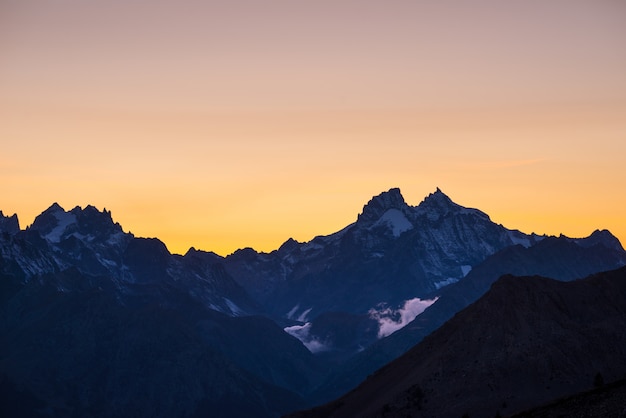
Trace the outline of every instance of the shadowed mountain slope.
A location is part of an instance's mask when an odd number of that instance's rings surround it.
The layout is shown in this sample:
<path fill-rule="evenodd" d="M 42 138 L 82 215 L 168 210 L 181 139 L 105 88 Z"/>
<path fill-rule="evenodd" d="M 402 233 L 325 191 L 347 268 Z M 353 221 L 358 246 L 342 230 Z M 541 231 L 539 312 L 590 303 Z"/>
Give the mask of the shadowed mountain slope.
<path fill-rule="evenodd" d="M 350 390 L 379 368 L 401 355 L 464 308 L 481 297 L 500 276 L 510 274 L 519 276 L 530 275 L 538 275 L 564 281 L 574 280 L 596 272 L 615 269 L 626 264 L 626 255 L 620 245 L 608 231 L 596 231 L 589 238 L 576 240 L 565 237 L 548 237 L 528 248 L 518 245 L 508 247 L 489 257 L 485 261 L 474 267 L 465 278 L 442 289 L 433 295 L 438 297 L 437 301 L 406 326 L 388 337 L 378 341 L 334 370 L 321 387 L 311 396 L 313 401 L 319 403 L 328 401 Z"/>
<path fill-rule="evenodd" d="M 570 282 L 560 282 L 546 278 L 505 276 L 498 280 L 482 298 L 462 311 L 402 356 L 377 372 L 352 391 L 334 402 L 307 412 L 297 413 L 294 417 L 397 417 L 404 416 L 427 417 L 494 416 L 498 413 L 509 414 L 570 394 L 593 387 L 594 377 L 599 373 L 609 382 L 626 377 L 626 267 Z"/>
<path fill-rule="evenodd" d="M 259 307 L 219 264 L 191 251 L 184 257 L 172 255 L 159 239 L 135 238 L 113 222 L 108 211 L 101 212 L 91 207 L 67 211 L 53 204 L 26 230 L 16 230 L 5 217 L 4 225 L 9 225 L 0 235 L 0 382 L 7 392 L 24 396 L 2 396 L 0 410 L 22 411 L 25 415 L 84 416 L 204 416 L 208 410 L 225 417 L 276 416 L 304 405 L 300 393 L 307 393 L 317 384 L 322 369 L 318 359 L 301 344 L 270 319 L 256 315 Z M 26 405 L 15 404 L 21 399 L 31 399 Z"/>
<path fill-rule="evenodd" d="M 513 415 L 514 418 L 544 418 L 561 417 L 576 418 L 611 417 L 620 418 L 626 416 L 626 380 L 621 380 L 610 384 L 598 383 L 594 389 L 556 400 L 545 405 Z M 602 380 L 601 374 L 597 374 L 595 380 Z"/>
<path fill-rule="evenodd" d="M 211 411 L 219 416 L 232 417 L 258 416 L 273 417 L 302 405 L 302 399 L 294 391 L 310 391 L 310 377 L 315 374 L 316 359 L 295 339 L 287 335 L 269 319 L 258 317 L 232 317 L 207 309 L 187 295 L 168 288 L 159 289 L 159 297 L 147 296 L 122 302 L 111 291 L 96 285 L 107 281 L 100 278 L 89 278 L 74 270 L 55 274 L 51 283 L 83 282 L 96 284 L 80 290 L 60 292 L 54 285 L 33 281 L 24 286 L 4 289 L 0 315 L 0 378 L 5 386 L 30 393 L 39 406 L 31 412 L 36 416 L 163 416 L 192 416 L 197 413 Z M 15 399 L 3 397 L 1 408 L 16 409 Z"/>

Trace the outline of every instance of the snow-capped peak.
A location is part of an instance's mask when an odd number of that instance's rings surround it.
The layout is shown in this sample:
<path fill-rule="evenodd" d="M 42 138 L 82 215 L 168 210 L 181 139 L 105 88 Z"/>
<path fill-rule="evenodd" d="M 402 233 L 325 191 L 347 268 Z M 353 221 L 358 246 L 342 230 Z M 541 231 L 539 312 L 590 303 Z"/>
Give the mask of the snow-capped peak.
<path fill-rule="evenodd" d="M 380 194 L 372 198 L 364 207 L 362 212 L 358 217 L 357 222 L 366 223 L 372 223 L 378 221 L 388 210 L 393 209 L 399 210 L 401 213 L 406 211 L 410 208 L 406 203 L 401 193 L 399 188 L 393 188 L 388 191 Z"/>
<path fill-rule="evenodd" d="M 48 241 L 55 242 L 60 242 L 62 236 L 68 226 L 73 224 L 76 222 L 76 218 L 72 213 L 58 211 L 53 214 L 57 221 L 57 225 L 49 232 L 44 236 Z"/>
<path fill-rule="evenodd" d="M 66 212 L 59 204 L 55 202 L 48 209 L 34 219 L 31 229 L 37 230 L 47 240 L 51 242 L 58 243 L 61 239 L 68 226 L 76 223 L 76 216 L 70 212 Z"/>
<path fill-rule="evenodd" d="M 407 218 L 403 212 L 398 209 L 393 208 L 388 210 L 387 210 L 373 226 L 374 227 L 381 225 L 385 225 L 389 227 L 394 237 L 398 237 L 404 232 L 413 229 L 413 225 Z"/>
<path fill-rule="evenodd" d="M 84 208 L 77 206 L 70 211 L 65 211 L 58 203 L 54 203 L 43 213 L 36 217 L 30 228 L 37 231 L 48 241 L 54 243 L 58 243 L 68 236 L 72 235 L 82 240 L 86 239 L 91 240 L 96 239 L 104 241 L 117 236 L 124 234 L 120 225 L 113 222 L 110 211 L 104 210 L 101 212 L 96 208 L 90 205 Z"/>

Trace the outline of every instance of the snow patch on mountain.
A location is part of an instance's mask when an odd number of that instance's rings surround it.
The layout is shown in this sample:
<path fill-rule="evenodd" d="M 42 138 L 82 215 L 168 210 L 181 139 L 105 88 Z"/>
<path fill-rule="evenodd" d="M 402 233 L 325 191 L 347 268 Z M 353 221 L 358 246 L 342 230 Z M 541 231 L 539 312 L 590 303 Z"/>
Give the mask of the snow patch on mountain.
<path fill-rule="evenodd" d="M 508 230 L 508 235 L 512 242 L 516 245 L 521 245 L 525 247 L 525 248 L 529 248 L 532 244 L 530 239 L 525 235 L 517 231 L 510 230 L 509 232 Z"/>
<path fill-rule="evenodd" d="M 96 256 L 99 262 L 104 266 L 108 268 L 114 268 L 118 267 L 118 263 L 112 260 L 104 258 L 98 254 L 96 254 Z"/>
<path fill-rule="evenodd" d="M 61 210 L 53 212 L 53 216 L 57 219 L 57 224 L 50 232 L 45 235 L 45 239 L 51 242 L 59 243 L 63 234 L 69 225 L 76 223 L 76 216 L 69 212 L 65 212 Z"/>
<path fill-rule="evenodd" d="M 33 277 L 60 270 L 64 266 L 53 256 L 47 256 L 42 253 L 38 253 L 34 254 L 29 251 L 28 252 L 24 252 L 22 247 L 14 242 L 2 242 L 0 239 L 0 258 L 7 260 L 11 260 L 16 263 L 26 276 L 26 282 Z"/>
<path fill-rule="evenodd" d="M 224 300 L 230 311 L 233 316 L 243 316 L 245 313 L 242 309 L 229 299 L 228 298 L 224 298 Z"/>
<path fill-rule="evenodd" d="M 287 314 L 286 317 L 291 320 L 295 320 L 299 322 L 307 322 L 308 318 L 308 314 L 311 312 L 312 308 L 307 309 L 303 311 L 300 315 L 296 316 L 300 308 L 300 304 L 296 304 Z"/>
<path fill-rule="evenodd" d="M 284 328 L 285 332 L 301 341 L 306 348 L 313 354 L 325 351 L 329 351 L 332 347 L 322 342 L 315 338 L 310 336 L 311 323 L 309 321 L 303 325 L 296 325 Z"/>
<path fill-rule="evenodd" d="M 387 210 L 381 217 L 373 226 L 374 227 L 382 225 L 387 225 L 391 230 L 394 237 L 398 237 L 404 232 L 413 229 L 413 225 L 406 217 L 403 212 L 398 209 L 393 208 Z"/>
<path fill-rule="evenodd" d="M 301 305 L 297 304 L 287 313 L 286 317 L 289 319 L 293 320 L 295 314 L 300 307 L 300 306 Z"/>
<path fill-rule="evenodd" d="M 461 268 L 463 277 L 467 276 L 467 275 L 472 269 L 473 268 L 469 265 L 462 265 Z"/>
<path fill-rule="evenodd" d="M 370 309 L 369 314 L 372 319 L 378 321 L 379 325 L 378 338 L 383 338 L 393 333 L 402 328 L 412 321 L 427 308 L 435 302 L 438 298 L 427 300 L 423 300 L 419 298 L 414 298 L 405 301 L 401 308 L 395 309 L 383 306 L 376 309 Z"/>
<path fill-rule="evenodd" d="M 118 232 L 109 236 L 106 242 L 106 244 L 116 246 L 120 244 L 126 239 L 127 235 L 132 237 L 132 235 L 131 234 L 127 234 L 123 232 Z"/>
<path fill-rule="evenodd" d="M 306 322 L 308 318 L 308 314 L 311 312 L 312 308 L 310 308 L 306 310 L 296 319 L 300 322 Z"/>
<path fill-rule="evenodd" d="M 459 281 L 459 279 L 457 278 L 447 278 L 447 279 L 440 281 L 434 283 L 434 285 L 437 290 L 441 289 L 441 288 L 455 283 Z"/>

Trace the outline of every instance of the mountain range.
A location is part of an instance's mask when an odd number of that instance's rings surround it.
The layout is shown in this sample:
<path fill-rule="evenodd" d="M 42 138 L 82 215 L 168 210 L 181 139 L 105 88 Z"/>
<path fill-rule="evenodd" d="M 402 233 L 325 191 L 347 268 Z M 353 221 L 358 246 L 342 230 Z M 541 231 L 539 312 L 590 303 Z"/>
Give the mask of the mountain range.
<path fill-rule="evenodd" d="M 362 380 L 456 318 L 455 314 L 479 302 L 501 275 L 541 275 L 566 282 L 626 265 L 626 252 L 611 232 L 598 230 L 586 238 L 550 237 L 524 233 L 493 223 L 485 213 L 456 204 L 438 188 L 417 206 L 408 205 L 397 188 L 371 198 L 354 222 L 336 233 L 301 243 L 289 238 L 278 250 L 263 254 L 247 247 L 225 257 L 192 248 L 184 255 L 171 254 L 158 238 L 137 238 L 113 221 L 111 212 L 89 206 L 66 210 L 54 203 L 22 231 L 17 216 L 0 216 L 0 379 L 2 408 L 19 416 L 108 416 L 117 415 L 150 416 L 276 416 L 332 400 L 359 384 Z"/>

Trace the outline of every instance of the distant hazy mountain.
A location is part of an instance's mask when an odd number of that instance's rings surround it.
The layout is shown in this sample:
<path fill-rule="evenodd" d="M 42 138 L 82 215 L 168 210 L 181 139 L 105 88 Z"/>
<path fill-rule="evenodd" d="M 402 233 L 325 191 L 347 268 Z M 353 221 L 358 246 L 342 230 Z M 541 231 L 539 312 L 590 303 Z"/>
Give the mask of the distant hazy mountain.
<path fill-rule="evenodd" d="M 406 417 L 446 417 L 507 415 L 553 399 L 591 388 L 600 380 L 609 382 L 625 378 L 626 372 L 626 267 L 608 272 L 600 273 L 585 279 L 565 283 L 537 276 L 529 277 L 505 276 L 497 281 L 483 297 L 459 313 L 405 354 L 372 375 L 357 388 L 336 401 L 314 410 L 293 415 L 300 417 Z"/>
<path fill-rule="evenodd" d="M 584 239 L 528 235 L 494 224 L 485 213 L 455 204 L 438 189 L 417 206 L 407 205 L 398 189 L 391 189 L 368 201 L 354 223 L 329 236 L 319 236 L 304 244 L 289 240 L 270 254 L 244 248 L 227 257 L 191 248 L 184 256 L 171 254 L 157 238 L 137 238 L 113 221 L 110 212 L 89 206 L 67 211 L 55 203 L 36 218 L 32 225 L 21 231 L 17 217 L 0 215 L 0 390 L 0 409 L 26 415 L 81 416 L 112 416 L 128 411 L 134 416 L 204 416 L 207 411 L 220 416 L 275 416 L 339 396 L 381 366 L 399 356 L 481 295 L 501 274 L 541 274 L 566 281 L 626 264 L 626 255 L 618 240 L 607 231 L 598 231 Z"/>

